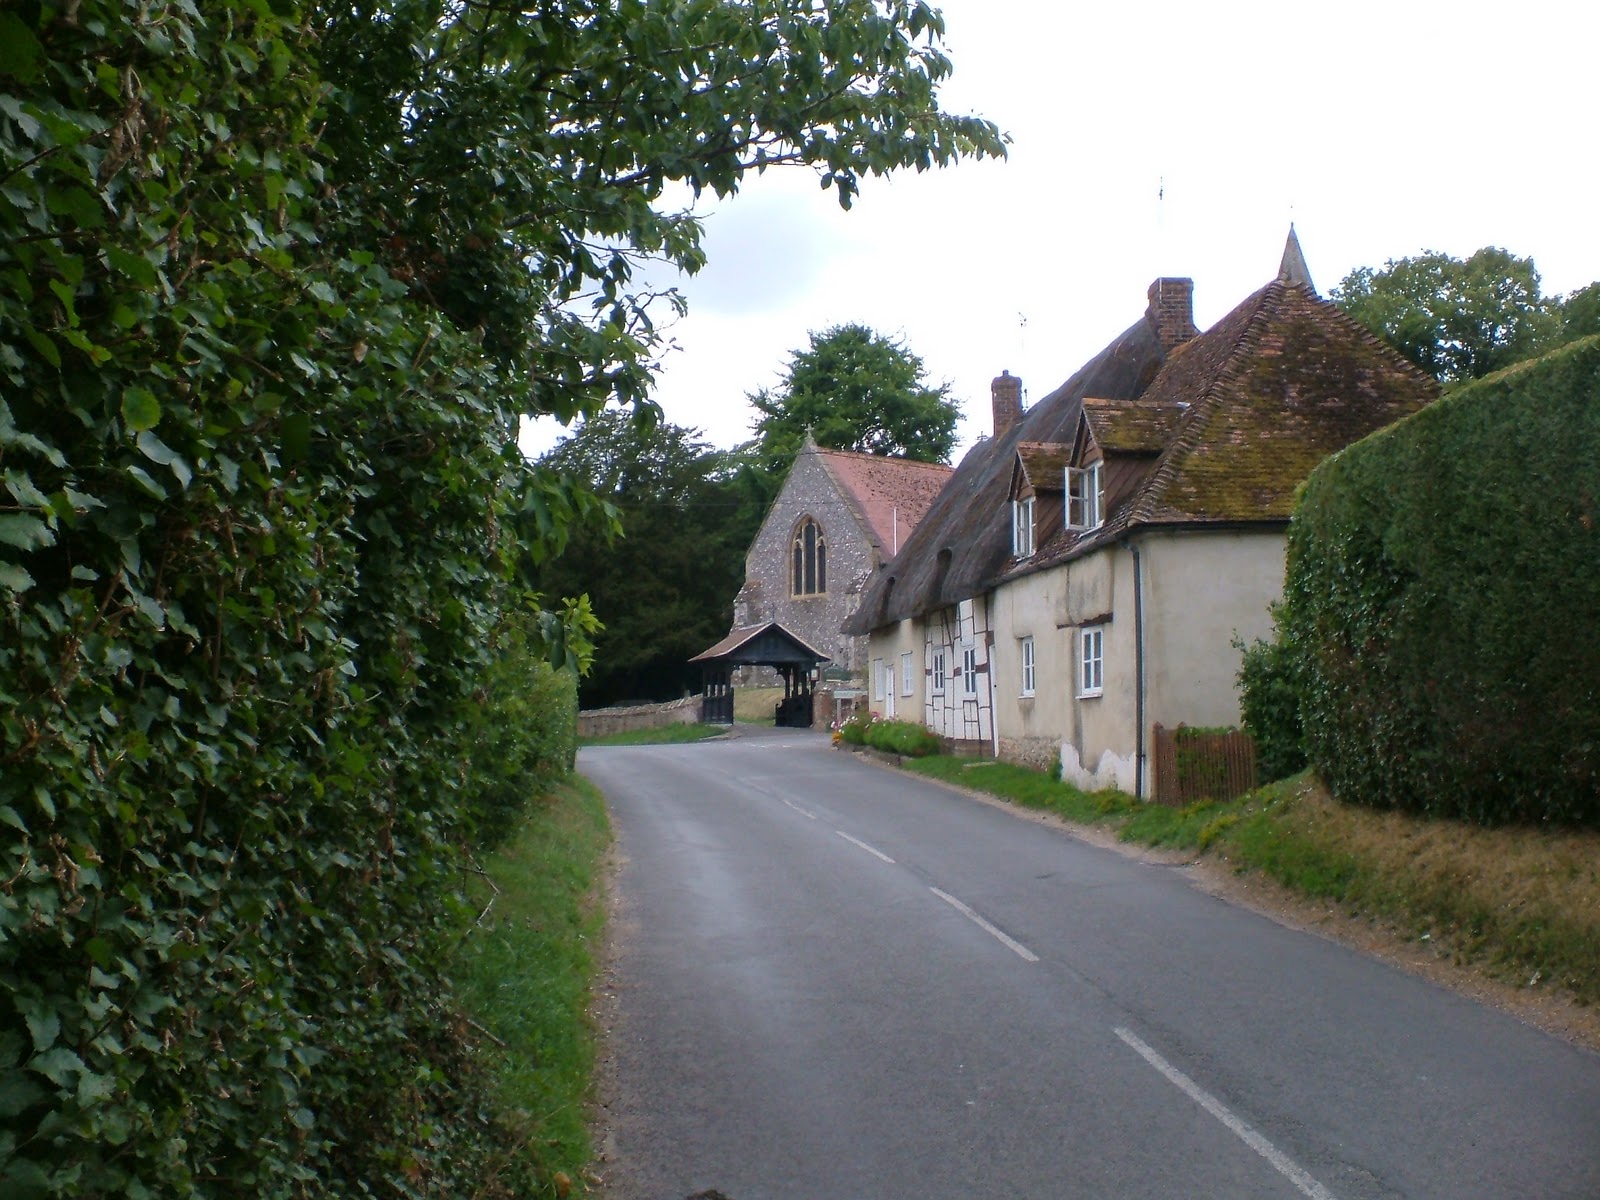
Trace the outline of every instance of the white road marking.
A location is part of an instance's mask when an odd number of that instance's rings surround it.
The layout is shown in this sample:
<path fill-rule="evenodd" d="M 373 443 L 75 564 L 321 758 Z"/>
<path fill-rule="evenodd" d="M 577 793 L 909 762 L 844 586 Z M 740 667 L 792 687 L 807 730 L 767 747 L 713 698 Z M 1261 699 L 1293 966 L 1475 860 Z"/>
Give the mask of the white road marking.
<path fill-rule="evenodd" d="M 786 799 L 779 797 L 785 805 L 789 807 L 806 818 L 814 820 L 818 819 L 815 814 L 797 805 Z"/>
<path fill-rule="evenodd" d="M 1033 962 L 1040 961 L 1036 955 L 989 922 L 960 900 L 935 887 L 929 887 L 934 894 L 949 904 L 997 939 L 1026 961 Z"/>
<path fill-rule="evenodd" d="M 871 854 L 885 863 L 893 864 L 894 860 L 880 851 L 866 843 L 842 831 L 836 830 L 837 835 L 849 842 Z"/>
<path fill-rule="evenodd" d="M 1229 1109 L 1168 1062 L 1157 1052 L 1126 1028 L 1115 1027 L 1115 1034 L 1186 1095 L 1231 1131 L 1287 1178 L 1306 1196 L 1316 1200 L 1335 1200 L 1329 1191 L 1250 1126 L 1232 1113 Z"/>

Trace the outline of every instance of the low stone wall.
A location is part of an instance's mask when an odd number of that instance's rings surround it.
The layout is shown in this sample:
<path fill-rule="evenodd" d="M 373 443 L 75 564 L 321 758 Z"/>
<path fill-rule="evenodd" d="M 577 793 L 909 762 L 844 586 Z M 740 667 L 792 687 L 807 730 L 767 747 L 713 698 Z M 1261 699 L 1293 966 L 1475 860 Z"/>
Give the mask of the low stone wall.
<path fill-rule="evenodd" d="M 613 734 L 676 724 L 695 724 L 700 720 L 701 696 L 691 696 L 678 700 L 654 704 L 617 707 L 582 711 L 578 714 L 577 735 L 580 739 L 603 737 Z"/>
<path fill-rule="evenodd" d="M 1038 737 L 1010 738 L 1001 736 L 999 759 L 1042 771 L 1050 770 L 1058 758 L 1060 745 L 1059 739 Z"/>

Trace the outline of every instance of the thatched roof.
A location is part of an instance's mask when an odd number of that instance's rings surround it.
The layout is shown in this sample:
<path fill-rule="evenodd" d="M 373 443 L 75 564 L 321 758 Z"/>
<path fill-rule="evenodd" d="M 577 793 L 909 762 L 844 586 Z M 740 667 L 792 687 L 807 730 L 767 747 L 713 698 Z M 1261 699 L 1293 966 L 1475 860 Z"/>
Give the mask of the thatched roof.
<path fill-rule="evenodd" d="M 1129 329 L 999 440 L 982 442 L 968 454 L 915 535 L 878 576 L 845 628 L 857 634 L 980 595 L 1001 581 L 1068 561 L 1140 528 L 1287 524 L 1298 484 L 1328 455 L 1421 407 L 1437 395 L 1435 382 L 1314 292 L 1293 234 L 1280 275 L 1209 329 L 1163 355 L 1148 317 Z M 1049 530 L 1030 559 L 1012 559 L 1008 494 L 1022 444 L 1074 445 L 1092 438 L 1109 467 L 1106 521 L 1098 530 Z M 1019 456 L 1031 478 L 1033 462 L 1043 466 L 1046 452 L 1029 448 Z"/>
<path fill-rule="evenodd" d="M 901 551 L 870 583 L 860 607 L 844 625 L 845 633 L 865 633 L 886 624 L 922 614 L 978 594 L 994 583 L 1011 565 L 1009 489 L 1019 443 L 1070 443 L 1074 437 L 1084 395 L 1131 398 L 1143 391 L 1158 372 L 1164 356 L 1151 320 L 1140 318 L 1066 382 L 1028 410 L 1020 421 L 999 437 L 982 440 L 968 452 Z"/>

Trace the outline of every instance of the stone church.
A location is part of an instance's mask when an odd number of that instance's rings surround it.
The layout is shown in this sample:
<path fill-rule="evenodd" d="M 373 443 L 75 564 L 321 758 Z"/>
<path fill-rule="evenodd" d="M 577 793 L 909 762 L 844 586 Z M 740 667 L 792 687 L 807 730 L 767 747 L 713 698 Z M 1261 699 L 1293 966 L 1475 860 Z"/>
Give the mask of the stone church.
<path fill-rule="evenodd" d="M 775 621 L 831 657 L 833 666 L 860 676 L 865 672 L 865 638 L 844 635 L 839 627 L 854 610 L 871 577 L 897 553 L 952 473 L 951 466 L 852 452 L 820 449 L 808 435 L 746 556 L 746 580 L 734 602 L 734 629 Z"/>

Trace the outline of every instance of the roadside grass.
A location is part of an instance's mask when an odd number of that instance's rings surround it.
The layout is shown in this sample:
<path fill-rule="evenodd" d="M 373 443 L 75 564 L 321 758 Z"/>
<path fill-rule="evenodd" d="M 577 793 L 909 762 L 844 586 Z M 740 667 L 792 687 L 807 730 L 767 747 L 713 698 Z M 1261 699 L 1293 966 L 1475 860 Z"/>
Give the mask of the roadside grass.
<path fill-rule="evenodd" d="M 1585 1005 L 1600 1003 L 1600 831 L 1484 827 L 1341 804 L 1309 773 L 1259 789 L 1234 801 L 1201 803 L 1182 808 L 1140 803 L 1116 792 L 1087 793 L 1043 773 L 1008 763 L 939 756 L 906 762 L 903 769 L 1057 815 L 1071 822 L 1108 829 L 1126 842 L 1212 856 L 1237 871 L 1257 871 L 1296 893 L 1336 905 L 1350 915 L 1389 922 L 1404 936 L 1429 943 L 1440 953 L 1518 986 L 1557 986 Z"/>
<path fill-rule="evenodd" d="M 621 732 L 592 738 L 580 738 L 578 745 L 585 746 L 654 745 L 688 743 L 722 735 L 728 732 L 725 726 L 702 724 L 676 724 L 653 728 Z"/>
<path fill-rule="evenodd" d="M 481 1048 L 517 1143 L 508 1149 L 532 1159 L 547 1196 L 582 1195 L 583 1171 L 592 1160 L 587 1105 L 595 1054 L 595 1033 L 588 1017 L 591 981 L 605 916 L 597 889 L 602 860 L 612 835 L 601 795 L 588 781 L 574 775 L 541 800 L 509 844 L 484 859 L 485 879 L 474 879 L 468 890 L 474 913 L 488 911 L 465 933 L 454 976 L 465 1014 L 494 1041 L 484 1040 Z"/>

